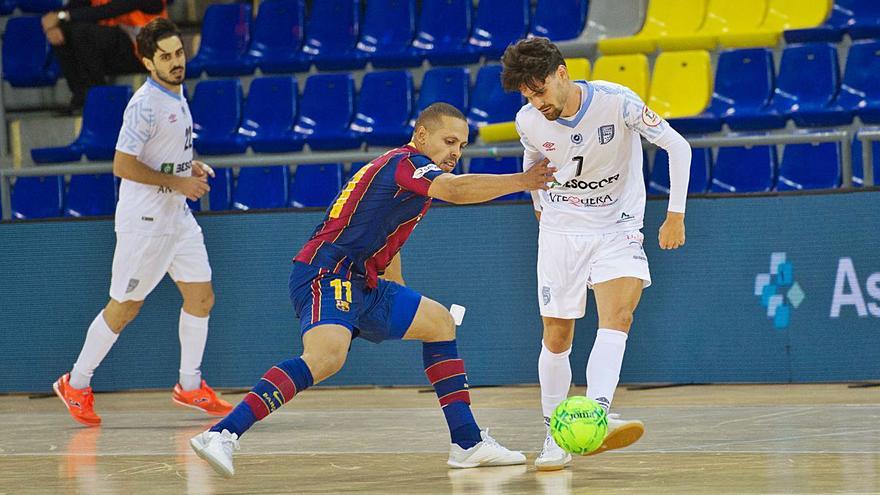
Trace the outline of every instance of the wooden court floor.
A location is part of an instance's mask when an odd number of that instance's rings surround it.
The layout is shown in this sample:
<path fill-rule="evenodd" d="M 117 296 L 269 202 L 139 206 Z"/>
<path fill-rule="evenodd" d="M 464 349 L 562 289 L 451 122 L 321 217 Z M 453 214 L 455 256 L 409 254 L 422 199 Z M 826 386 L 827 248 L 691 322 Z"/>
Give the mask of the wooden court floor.
<path fill-rule="evenodd" d="M 646 422 L 646 437 L 628 449 L 574 460 L 572 468 L 552 473 L 536 473 L 532 463 L 543 439 L 538 387 L 477 388 L 471 391 L 476 417 L 503 445 L 526 452 L 529 463 L 524 466 L 462 470 L 447 470 L 448 434 L 433 393 L 417 389 L 319 389 L 306 392 L 245 434 L 236 461 L 236 476 L 228 480 L 218 476 L 188 449 L 188 439 L 210 425 L 213 420 L 172 404 L 169 392 L 96 394 L 96 408 L 105 421 L 101 428 L 83 428 L 72 422 L 56 397 L 0 396 L 0 494 L 150 494 L 275 493 L 508 494 L 729 493 L 880 493 L 880 388 L 857 388 L 837 385 L 770 385 L 696 386 L 642 390 L 620 389 L 615 399 L 615 411 Z M 236 402 L 243 394 L 229 394 L 225 398 Z"/>

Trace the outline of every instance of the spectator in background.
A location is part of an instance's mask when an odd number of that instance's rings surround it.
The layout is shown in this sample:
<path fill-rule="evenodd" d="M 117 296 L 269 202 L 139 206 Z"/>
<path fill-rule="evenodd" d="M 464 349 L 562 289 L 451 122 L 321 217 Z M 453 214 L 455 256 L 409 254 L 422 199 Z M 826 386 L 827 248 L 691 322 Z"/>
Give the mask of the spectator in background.
<path fill-rule="evenodd" d="M 42 26 L 57 58 L 72 95 L 68 113 L 79 113 L 84 105 L 87 92 L 91 86 L 107 84 L 107 76 L 111 74 L 137 73 L 146 71 L 137 54 L 134 41 L 141 28 L 157 17 L 167 17 L 166 0 L 70 0 L 62 10 L 45 14 L 42 19 Z"/>

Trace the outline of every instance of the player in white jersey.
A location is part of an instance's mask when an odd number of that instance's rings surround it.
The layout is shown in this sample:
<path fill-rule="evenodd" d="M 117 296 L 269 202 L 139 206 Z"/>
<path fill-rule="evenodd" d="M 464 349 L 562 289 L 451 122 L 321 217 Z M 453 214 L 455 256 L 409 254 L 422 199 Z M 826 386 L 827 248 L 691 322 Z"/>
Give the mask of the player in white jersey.
<path fill-rule="evenodd" d="M 558 169 L 552 189 L 532 193 L 540 228 L 537 272 L 539 305 L 544 327 L 542 348 L 538 363 L 545 425 L 557 405 L 566 398 L 571 384 L 570 354 L 576 320 L 585 315 L 588 287 L 594 290 L 599 320 L 599 329 L 586 367 L 587 395 L 609 410 L 618 381 L 628 333 L 643 289 L 651 284 L 648 262 L 641 244 L 645 197 L 642 167 L 642 137 L 669 152 L 671 190 L 667 217 L 659 232 L 660 247 L 673 250 L 685 242 L 684 213 L 691 154 L 689 144 L 629 88 L 604 81 L 571 81 L 561 51 L 546 38 L 534 38 L 511 45 L 503 55 L 502 83 L 506 91 L 520 91 L 529 102 L 516 114 L 517 129 L 525 149 L 524 168 L 546 160 Z M 642 436 L 645 426 L 639 421 L 625 421 L 609 416 L 609 432 L 598 452 L 629 446 Z M 549 433 L 535 464 L 539 470 L 562 469 L 572 458 L 556 445 Z"/>
<path fill-rule="evenodd" d="M 109 302 L 89 327 L 82 350 L 71 371 L 58 379 L 52 386 L 75 420 L 88 426 L 99 426 L 102 420 L 94 411 L 90 381 L 94 371 L 107 354 L 122 330 L 138 313 L 146 297 L 168 272 L 184 297 L 179 322 L 181 353 L 179 380 L 173 390 L 172 399 L 176 403 L 198 409 L 210 414 L 223 416 L 231 410 L 231 404 L 220 399 L 201 377 L 200 367 L 207 336 L 209 315 L 214 300 L 210 267 L 201 230 L 185 202 L 187 198 L 195 200 L 208 192 L 207 175 L 213 176 L 213 170 L 205 164 L 192 159 L 192 120 L 181 86 L 184 80 L 185 56 L 180 33 L 170 20 L 159 18 L 146 25 L 137 36 L 137 48 L 151 76 L 128 103 L 117 143 L 113 166 L 114 174 L 122 178 L 115 218 L 117 242 L 113 260 Z"/>

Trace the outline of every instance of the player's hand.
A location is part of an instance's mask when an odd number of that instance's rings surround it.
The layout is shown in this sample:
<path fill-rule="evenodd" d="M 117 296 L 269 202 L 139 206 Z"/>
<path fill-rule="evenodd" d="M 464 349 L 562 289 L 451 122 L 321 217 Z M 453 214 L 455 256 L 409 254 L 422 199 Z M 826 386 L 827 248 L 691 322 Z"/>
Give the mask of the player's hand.
<path fill-rule="evenodd" d="M 45 32 L 46 36 L 49 43 L 53 46 L 59 46 L 63 45 L 65 41 L 64 37 L 63 32 L 59 27 L 54 27 Z"/>
<path fill-rule="evenodd" d="M 207 178 L 205 177 L 209 176 L 214 179 L 215 175 L 214 169 L 208 165 L 203 162 L 197 160 L 193 160 L 192 165 L 192 175 L 196 177 Z"/>
<path fill-rule="evenodd" d="M 555 181 L 553 174 L 558 170 L 556 168 L 549 165 L 549 159 L 545 158 L 536 163 L 530 168 L 521 174 L 521 184 L 524 190 L 536 190 L 540 189 L 545 190 L 549 189 L 548 183 Z"/>
<path fill-rule="evenodd" d="M 659 231 L 659 244 L 662 249 L 675 249 L 685 245 L 685 239 L 684 213 L 673 212 L 669 211 L 666 218 Z"/>
<path fill-rule="evenodd" d="M 175 185 L 173 188 L 191 200 L 196 201 L 209 191 L 210 191 L 210 187 L 207 183 L 204 177 L 200 178 L 190 176 L 192 177 L 178 177 Z"/>
<path fill-rule="evenodd" d="M 58 26 L 59 22 L 58 16 L 56 12 L 50 12 L 42 16 L 41 23 L 43 31 L 48 33 L 49 30 L 54 28 Z"/>

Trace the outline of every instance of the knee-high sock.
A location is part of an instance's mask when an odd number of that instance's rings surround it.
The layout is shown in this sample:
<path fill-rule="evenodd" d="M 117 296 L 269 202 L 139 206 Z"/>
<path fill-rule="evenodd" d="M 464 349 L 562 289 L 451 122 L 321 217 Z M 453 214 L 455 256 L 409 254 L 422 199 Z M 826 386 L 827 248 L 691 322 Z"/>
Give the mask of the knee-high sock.
<path fill-rule="evenodd" d="M 462 360 L 458 358 L 456 340 L 439 342 L 424 342 L 423 347 L 423 359 L 426 375 L 433 386 L 437 395 L 449 428 L 452 442 L 465 449 L 470 448 L 482 441 L 479 428 L 472 414 L 470 407 L 470 399 L 464 365 Z"/>
<path fill-rule="evenodd" d="M 225 429 L 240 436 L 246 431 L 257 421 L 261 420 L 313 384 L 313 376 L 305 362 L 300 357 L 284 361 L 269 369 L 260 380 L 235 408 L 222 420 L 213 426 L 210 431 L 220 432 Z"/>
<path fill-rule="evenodd" d="M 587 397 L 595 400 L 601 404 L 607 411 L 610 407 L 618 382 L 627 339 L 627 333 L 618 330 L 599 328 L 586 368 L 587 388 Z"/>
<path fill-rule="evenodd" d="M 539 379 L 541 390 L 542 412 L 546 422 L 552 415 L 554 409 L 566 398 L 571 385 L 572 373 L 569 358 L 571 348 L 559 353 L 553 353 L 542 343 L 542 348 L 538 362 Z"/>
<path fill-rule="evenodd" d="M 78 389 L 90 387 L 90 381 L 94 371 L 100 364 L 106 356 L 118 337 L 108 326 L 101 311 L 92 322 L 88 329 L 86 338 L 78 358 L 71 371 L 70 382 L 71 387 Z"/>
<path fill-rule="evenodd" d="M 179 335 L 181 350 L 181 354 L 179 374 L 179 382 L 183 390 L 188 391 L 199 389 L 201 385 L 201 375 L 200 368 L 207 338 L 209 317 L 198 317 L 188 314 L 181 308 L 179 323 Z"/>

